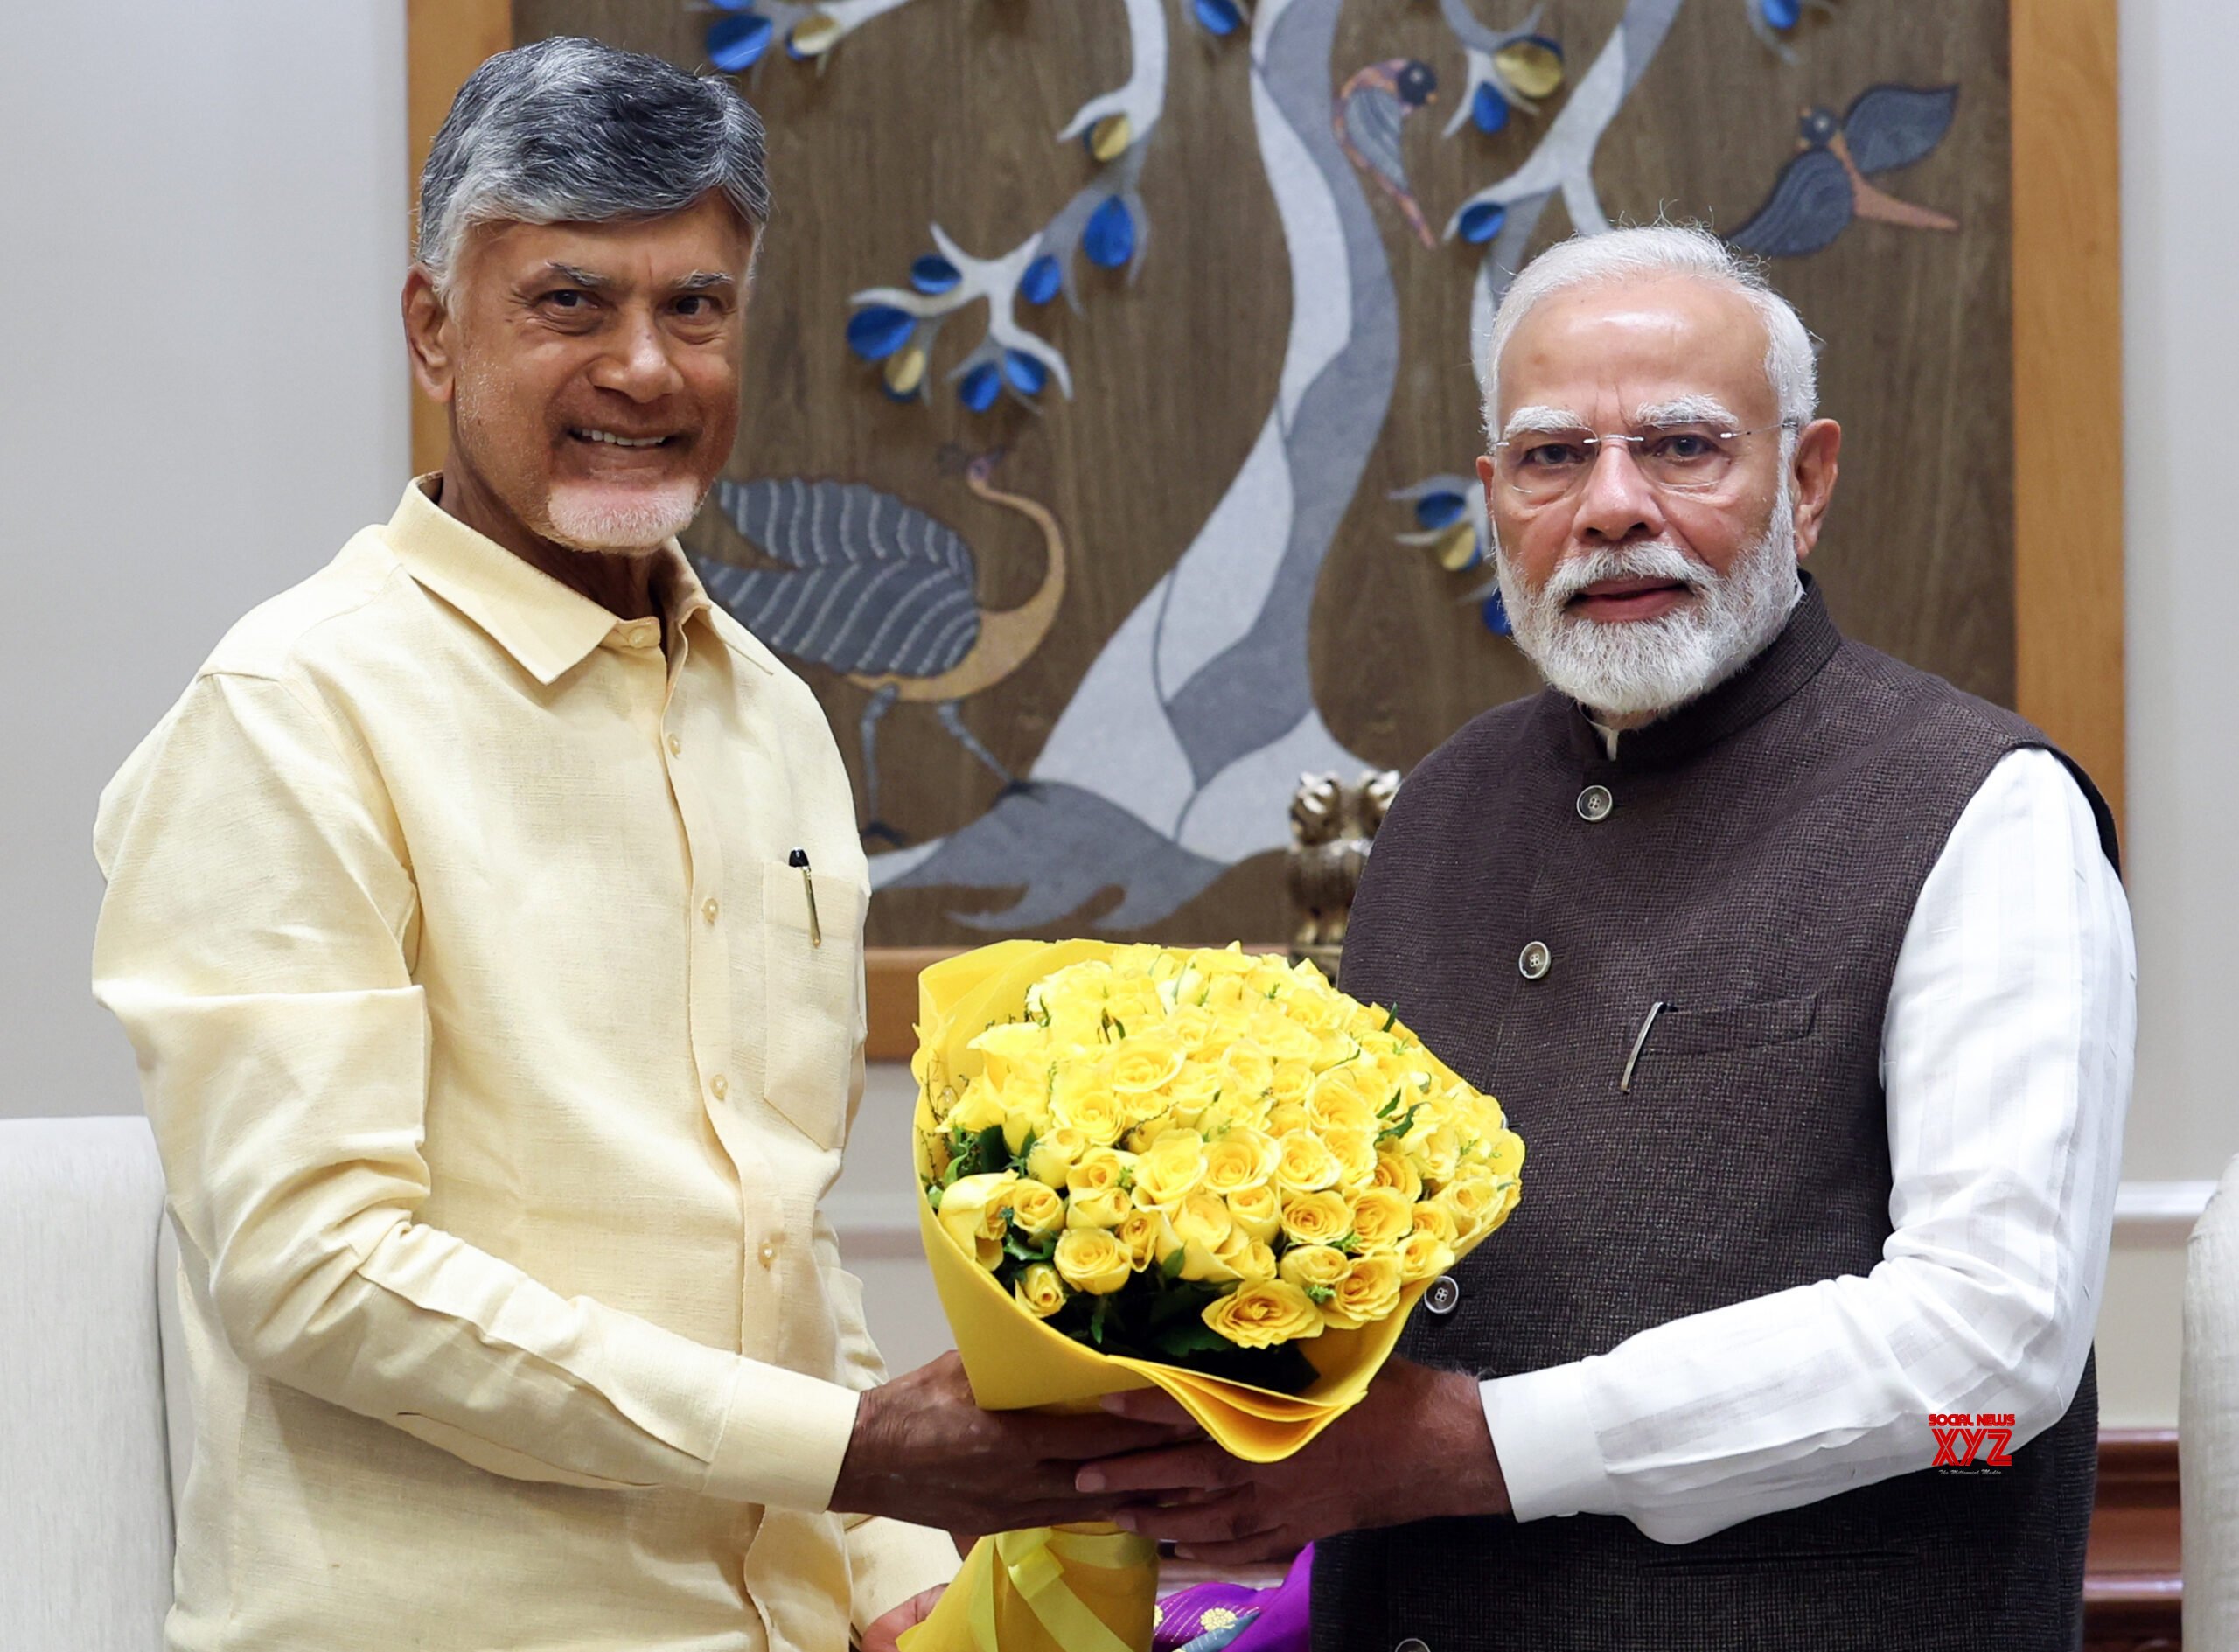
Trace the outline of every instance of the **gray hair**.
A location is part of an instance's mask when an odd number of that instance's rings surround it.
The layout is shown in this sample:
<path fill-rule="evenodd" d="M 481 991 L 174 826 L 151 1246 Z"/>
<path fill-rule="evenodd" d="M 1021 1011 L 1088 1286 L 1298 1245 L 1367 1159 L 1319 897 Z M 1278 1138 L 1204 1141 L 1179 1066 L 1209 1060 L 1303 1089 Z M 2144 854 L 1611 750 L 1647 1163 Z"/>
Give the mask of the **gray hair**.
<path fill-rule="evenodd" d="M 448 292 L 464 232 L 483 222 L 603 222 L 656 216 L 683 210 L 710 191 L 719 191 L 747 226 L 757 231 L 771 213 L 763 122 L 725 78 L 694 76 L 661 59 L 581 38 L 561 37 L 520 46 L 488 59 L 464 83 L 434 143 L 421 178 L 416 256 L 441 291 Z"/>
<path fill-rule="evenodd" d="M 1751 301 L 1769 335 L 1765 369 L 1783 422 L 1798 427 L 1812 419 L 1817 406 L 1817 369 L 1810 335 L 1793 306 L 1772 287 L 1758 265 L 1699 226 L 1657 224 L 1574 237 L 1545 250 L 1522 270 L 1502 300 L 1489 330 L 1485 355 L 1483 415 L 1489 444 L 1498 440 L 1499 374 L 1502 354 L 1517 327 L 1537 303 L 1558 292 L 1629 280 L 1689 275 L 1726 285 Z M 1783 438 L 1783 452 L 1793 449 L 1793 429 Z"/>

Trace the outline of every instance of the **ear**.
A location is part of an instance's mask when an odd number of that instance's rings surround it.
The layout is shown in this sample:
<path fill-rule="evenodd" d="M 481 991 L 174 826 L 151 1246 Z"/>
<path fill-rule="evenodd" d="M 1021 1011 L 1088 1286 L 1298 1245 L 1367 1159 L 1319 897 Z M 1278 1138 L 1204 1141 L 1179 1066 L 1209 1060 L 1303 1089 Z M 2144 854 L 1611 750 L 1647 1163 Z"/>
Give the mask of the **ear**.
<path fill-rule="evenodd" d="M 402 319 L 414 377 L 421 391 L 441 406 L 450 402 L 456 381 L 457 366 L 454 331 L 450 316 L 428 272 L 415 262 L 408 273 L 401 296 Z"/>
<path fill-rule="evenodd" d="M 1823 418 L 1809 423 L 1799 434 L 1791 466 L 1791 480 L 1796 504 L 1796 539 L 1799 561 L 1810 554 L 1818 538 L 1838 477 L 1842 431 L 1836 421 Z"/>

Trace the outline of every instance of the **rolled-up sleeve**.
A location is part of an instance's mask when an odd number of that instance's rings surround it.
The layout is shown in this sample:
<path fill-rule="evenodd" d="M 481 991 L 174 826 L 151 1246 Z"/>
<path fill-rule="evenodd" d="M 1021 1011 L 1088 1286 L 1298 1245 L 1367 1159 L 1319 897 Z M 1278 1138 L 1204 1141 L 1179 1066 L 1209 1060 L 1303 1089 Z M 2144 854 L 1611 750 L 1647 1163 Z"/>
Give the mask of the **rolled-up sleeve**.
<path fill-rule="evenodd" d="M 519 1478 L 608 1488 L 674 1487 L 725 1499 L 814 1510 L 827 1507 L 852 1429 L 857 1396 L 850 1387 L 742 1357 L 583 1297 L 564 1298 L 509 1263 L 418 1218 L 430 1184 L 422 1150 L 430 1055 L 429 1009 L 409 969 L 419 917 L 406 848 L 366 754 L 304 686 L 262 676 L 206 673 L 104 793 L 95 845 L 108 885 L 96 938 L 94 986 L 132 1039 L 179 1230 L 194 1253 L 226 1340 L 250 1370 L 413 1434 L 482 1467 Z"/>

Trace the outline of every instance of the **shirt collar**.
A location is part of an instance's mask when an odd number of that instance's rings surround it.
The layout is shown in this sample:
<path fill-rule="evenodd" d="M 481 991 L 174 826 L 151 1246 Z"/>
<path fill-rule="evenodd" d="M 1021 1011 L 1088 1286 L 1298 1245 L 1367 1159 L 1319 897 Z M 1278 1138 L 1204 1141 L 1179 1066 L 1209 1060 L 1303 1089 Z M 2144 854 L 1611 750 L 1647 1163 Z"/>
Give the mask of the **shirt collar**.
<path fill-rule="evenodd" d="M 440 472 L 414 478 L 382 534 L 387 546 L 415 580 L 466 616 L 542 684 L 549 685 L 589 656 L 612 632 L 636 635 L 645 623 L 622 621 L 609 610 L 544 573 L 442 510 L 432 497 Z M 672 632 L 713 605 L 677 543 L 672 539 L 659 552 L 663 565 L 655 582 Z"/>

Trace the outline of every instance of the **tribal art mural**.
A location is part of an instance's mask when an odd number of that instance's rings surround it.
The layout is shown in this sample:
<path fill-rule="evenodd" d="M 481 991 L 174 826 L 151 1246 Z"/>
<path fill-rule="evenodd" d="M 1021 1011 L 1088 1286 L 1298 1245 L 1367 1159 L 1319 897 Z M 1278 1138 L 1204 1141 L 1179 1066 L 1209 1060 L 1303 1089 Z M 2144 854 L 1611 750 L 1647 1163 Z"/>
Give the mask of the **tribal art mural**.
<path fill-rule="evenodd" d="M 2008 498 L 2003 7 L 1964 2 L 1923 13 L 1896 0 L 897 0 L 687 7 L 671 0 L 544 0 L 516 6 L 516 35 L 583 32 L 733 73 L 771 123 L 778 209 L 753 302 L 747 414 L 733 467 L 687 544 L 712 593 L 817 687 L 856 777 L 882 944 L 950 944 L 1002 932 L 1153 932 L 1168 940 L 1278 934 L 1287 798 L 1301 771 L 1409 766 L 1473 712 L 1532 687 L 1492 593 L 1471 463 L 1480 448 L 1476 350 L 1512 270 L 1553 238 L 1665 215 L 1704 221 L 1771 267 L 1825 344 L 1822 400 L 1850 432 L 1836 523 L 1817 567 L 1850 629 L 1996 698 L 2011 698 Z"/>

